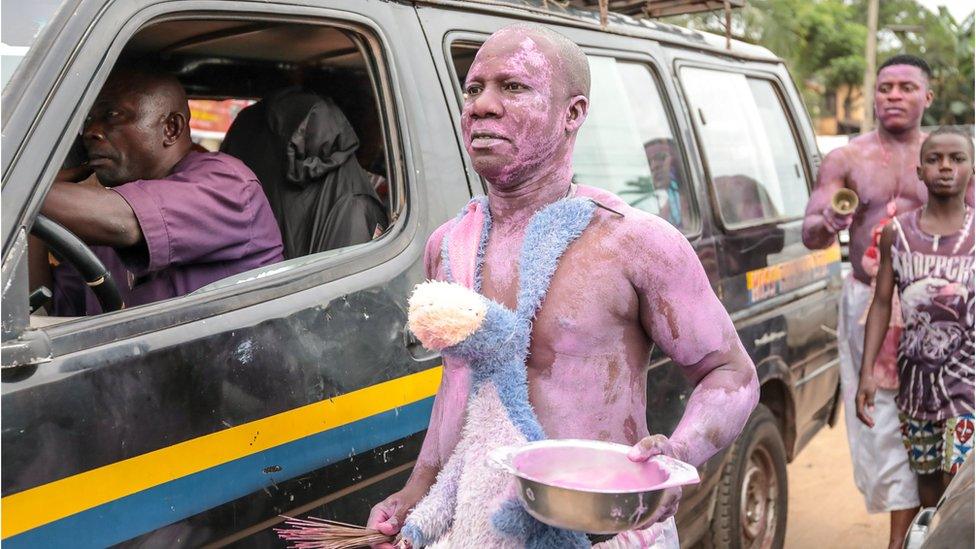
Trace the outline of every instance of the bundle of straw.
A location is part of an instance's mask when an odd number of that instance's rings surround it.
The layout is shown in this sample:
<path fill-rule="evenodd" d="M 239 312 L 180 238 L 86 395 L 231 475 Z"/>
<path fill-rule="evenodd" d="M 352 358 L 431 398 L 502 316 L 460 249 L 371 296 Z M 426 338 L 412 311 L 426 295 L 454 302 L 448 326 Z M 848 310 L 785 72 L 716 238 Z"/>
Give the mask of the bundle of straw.
<path fill-rule="evenodd" d="M 289 528 L 274 528 L 280 538 L 289 543 L 288 547 L 295 549 L 351 549 L 370 546 L 372 544 L 395 541 L 393 537 L 385 535 L 376 530 L 364 527 L 352 525 L 340 522 L 310 517 L 303 519 L 284 516 L 284 522 Z"/>

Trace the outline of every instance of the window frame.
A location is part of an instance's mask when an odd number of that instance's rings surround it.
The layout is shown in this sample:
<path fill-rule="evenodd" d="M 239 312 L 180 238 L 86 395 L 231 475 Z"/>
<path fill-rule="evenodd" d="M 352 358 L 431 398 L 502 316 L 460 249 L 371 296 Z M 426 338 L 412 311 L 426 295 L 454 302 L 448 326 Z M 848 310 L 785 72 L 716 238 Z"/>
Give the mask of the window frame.
<path fill-rule="evenodd" d="M 349 31 L 362 46 L 361 50 L 373 87 L 375 105 L 384 136 L 387 160 L 387 176 L 391 185 L 390 225 L 381 238 L 338 255 L 333 251 L 305 256 L 306 260 L 281 272 L 275 272 L 277 263 L 263 267 L 269 274 L 199 293 L 193 293 L 118 311 L 27 327 L 28 331 L 42 332 L 50 339 L 53 356 L 59 356 L 147 333 L 155 332 L 268 302 L 379 267 L 395 258 L 410 246 L 417 231 L 414 217 L 422 207 L 410 192 L 409 139 L 404 129 L 403 101 L 398 91 L 390 39 L 379 25 L 366 15 L 325 7 L 288 5 L 286 10 L 271 11 L 273 6 L 248 6 L 245 10 L 230 4 L 215 8 L 212 2 L 186 1 L 175 5 L 153 4 L 135 9 L 122 8 L 124 21 L 105 48 L 97 69 L 92 71 L 60 133 L 51 132 L 52 152 L 45 168 L 41 169 L 26 212 L 27 226 L 39 213 L 41 204 L 87 113 L 125 48 L 137 33 L 148 26 L 168 21 L 214 19 L 326 26 Z M 104 12 L 89 24 L 90 30 L 111 24 Z M 51 96 L 65 94 L 70 85 L 61 80 L 52 87 Z M 70 67 L 77 60 L 73 58 L 67 62 Z M 41 112 L 39 118 L 52 114 Z"/>
<path fill-rule="evenodd" d="M 643 66 L 648 71 L 653 82 L 670 128 L 675 146 L 680 151 L 682 173 L 687 178 L 690 191 L 688 195 L 690 208 L 695 221 L 690 227 L 680 228 L 667 223 L 681 232 L 691 242 L 702 235 L 703 227 L 702 213 L 698 200 L 696 180 L 690 161 L 691 151 L 685 144 L 678 118 L 675 112 L 672 99 L 661 75 L 666 74 L 660 62 L 652 56 L 632 51 L 624 50 L 592 47 L 580 44 L 581 48 L 587 56 L 591 55 L 605 57 L 610 57 L 619 62 L 631 63 Z M 443 54 L 448 65 L 459 111 L 463 108 L 463 93 L 459 78 L 451 51 L 452 47 L 460 41 L 481 46 L 490 34 L 468 31 L 451 31 L 445 34 L 443 41 Z M 483 192 L 487 193 L 487 183 L 479 176 Z M 464 151 L 465 164 L 469 164 L 470 160 Z"/>
<path fill-rule="evenodd" d="M 765 71 L 753 68 L 730 67 L 708 62 L 683 60 L 679 59 L 674 62 L 676 83 L 687 105 L 693 133 L 700 152 L 700 157 L 713 212 L 713 220 L 724 233 L 734 233 L 764 226 L 793 222 L 803 219 L 803 213 L 792 216 L 783 215 L 773 218 L 764 218 L 737 224 L 728 223 L 723 216 L 715 187 L 707 152 L 699 126 L 700 116 L 689 95 L 687 87 L 682 77 L 682 70 L 686 68 L 695 68 L 719 72 L 741 74 L 747 78 L 768 81 L 772 86 L 773 90 L 786 117 L 801 164 L 808 196 L 812 193 L 813 183 L 813 172 L 810 162 L 793 108 L 785 98 L 785 87 L 778 74 L 772 71 Z"/>

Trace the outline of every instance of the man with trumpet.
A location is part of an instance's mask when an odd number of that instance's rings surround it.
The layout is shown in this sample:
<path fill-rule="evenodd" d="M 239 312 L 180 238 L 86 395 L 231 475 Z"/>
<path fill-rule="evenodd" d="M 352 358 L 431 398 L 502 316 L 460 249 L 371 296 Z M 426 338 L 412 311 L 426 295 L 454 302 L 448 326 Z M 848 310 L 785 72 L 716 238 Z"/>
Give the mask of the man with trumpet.
<path fill-rule="evenodd" d="M 878 268 L 878 237 L 882 226 L 894 216 L 921 207 L 927 198 L 926 188 L 916 174 L 921 144 L 926 136 L 920 128 L 923 112 L 932 102 L 933 94 L 929 86 L 930 68 L 924 60 L 910 55 L 898 55 L 884 62 L 879 69 L 875 90 L 875 112 L 879 125 L 878 129 L 852 139 L 849 144 L 828 154 L 820 167 L 817 183 L 807 208 L 803 226 L 803 242 L 810 249 L 821 249 L 833 245 L 839 231 L 849 229 L 851 274 L 845 281 L 840 304 L 838 332 L 842 397 L 856 485 L 863 495 L 869 512 L 889 512 L 891 516 L 889 547 L 900 547 L 918 507 L 916 481 L 909 467 L 901 439 L 898 415 L 894 400 L 897 390 L 897 375 L 894 358 L 898 329 L 889 329 L 889 356 L 876 361 L 873 373 L 878 384 L 874 409 L 875 427 L 869 428 L 857 420 L 855 401 L 864 343 L 864 320 L 873 295 L 872 282 Z M 966 199 L 972 204 L 972 185 Z"/>

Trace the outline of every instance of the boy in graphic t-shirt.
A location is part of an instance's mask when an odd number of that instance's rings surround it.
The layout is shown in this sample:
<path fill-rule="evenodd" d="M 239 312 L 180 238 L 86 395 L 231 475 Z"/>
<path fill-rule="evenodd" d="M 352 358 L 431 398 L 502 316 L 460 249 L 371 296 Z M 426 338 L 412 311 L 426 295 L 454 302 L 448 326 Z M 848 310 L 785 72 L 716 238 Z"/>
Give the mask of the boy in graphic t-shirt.
<path fill-rule="evenodd" d="M 932 133 L 922 144 L 918 172 L 928 191 L 927 205 L 895 217 L 883 230 L 880 247 L 881 255 L 875 296 L 867 317 L 863 361 L 857 399 L 857 413 L 862 422 L 872 428 L 875 382 L 866 365 L 873 364 L 883 341 L 891 313 L 892 291 L 897 287 L 904 324 L 898 347 L 899 392 L 896 401 L 901 421 L 902 438 L 909 453 L 909 465 L 918 477 L 919 498 L 923 507 L 935 506 L 945 487 L 973 448 L 974 374 L 974 238 L 973 209 L 963 200 L 973 175 L 973 140 L 967 135 L 947 128 Z"/>

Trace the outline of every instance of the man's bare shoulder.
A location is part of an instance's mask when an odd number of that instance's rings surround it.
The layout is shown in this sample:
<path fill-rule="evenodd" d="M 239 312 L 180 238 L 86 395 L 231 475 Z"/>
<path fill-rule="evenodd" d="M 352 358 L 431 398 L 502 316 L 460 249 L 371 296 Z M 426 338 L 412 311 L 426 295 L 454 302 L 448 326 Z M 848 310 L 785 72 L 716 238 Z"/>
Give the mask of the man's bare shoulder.
<path fill-rule="evenodd" d="M 879 148 L 879 142 L 876 131 L 872 131 L 864 134 L 859 135 L 853 138 L 845 145 L 837 149 L 846 157 L 850 159 L 856 159 L 874 154 Z"/>
<path fill-rule="evenodd" d="M 876 155 L 877 142 L 874 131 L 851 139 L 848 143 L 829 152 L 824 158 L 820 168 L 819 181 L 830 180 L 847 180 L 856 166 L 863 165 Z M 852 185 L 849 180 L 846 185 Z"/>
<path fill-rule="evenodd" d="M 847 167 L 851 160 L 861 154 L 865 144 L 859 144 L 855 141 L 863 138 L 860 136 L 846 144 L 831 151 L 824 156 L 822 167 L 827 167 L 831 166 L 838 167 Z"/>
<path fill-rule="evenodd" d="M 643 260 L 666 254 L 683 253 L 691 247 L 685 237 L 679 230 L 662 218 L 631 206 L 615 194 L 605 190 L 580 184 L 577 195 L 590 198 L 604 208 L 597 208 L 594 219 L 596 224 L 604 230 L 600 232 L 611 241 L 606 245 L 611 245 L 625 258 Z"/>

